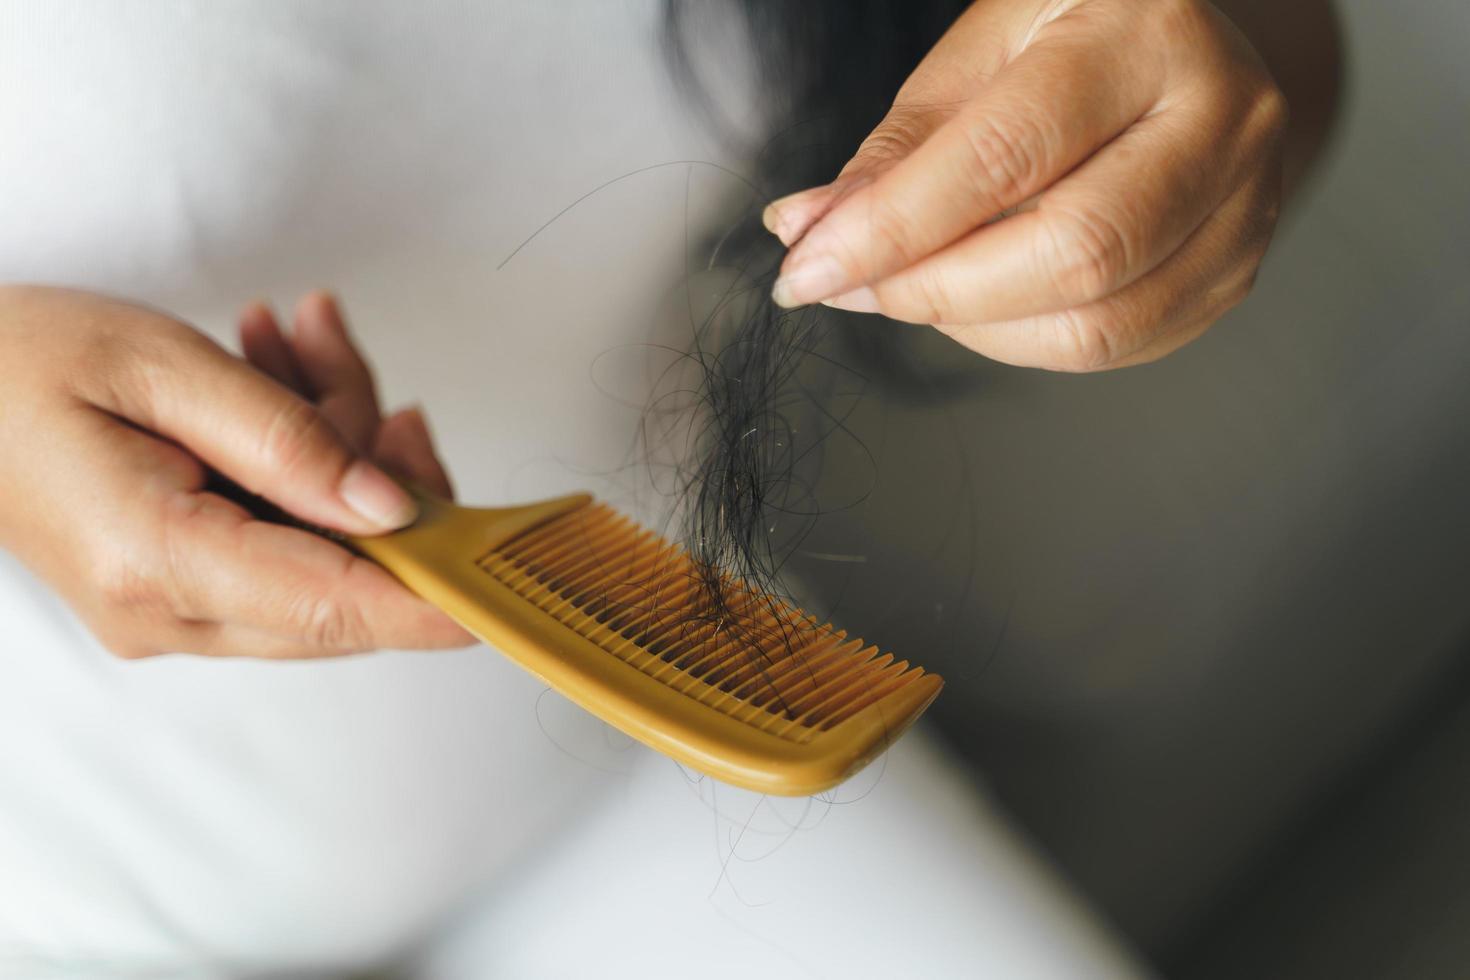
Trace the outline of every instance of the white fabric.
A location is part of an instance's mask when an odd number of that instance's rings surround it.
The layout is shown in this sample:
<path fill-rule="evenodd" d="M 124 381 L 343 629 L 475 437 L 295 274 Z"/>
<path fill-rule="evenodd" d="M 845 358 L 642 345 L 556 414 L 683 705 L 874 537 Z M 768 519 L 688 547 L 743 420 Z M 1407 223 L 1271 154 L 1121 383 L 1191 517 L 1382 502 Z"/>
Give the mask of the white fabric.
<path fill-rule="evenodd" d="M 648 977 L 751 978 L 1089 978 L 1137 976 L 1133 968 L 1001 818 L 970 789 L 967 774 L 951 765 L 922 732 L 913 732 L 872 768 L 832 793 L 808 801 L 766 798 L 710 782 L 685 780 L 666 759 L 640 752 L 629 781 L 599 810 L 524 873 L 509 875 L 426 962 L 414 964 L 415 975 L 441 980 L 475 976 L 644 980 Z"/>
<path fill-rule="evenodd" d="M 1127 976 L 1131 970 L 976 796 L 917 737 L 859 805 L 840 807 L 778 851 L 723 878 L 773 903 L 767 916 L 707 901 L 728 838 L 673 765 L 629 747 L 607 750 L 603 732 L 493 652 L 392 653 L 315 663 L 218 662 L 179 656 L 129 664 L 108 658 L 52 595 L 0 554 L 0 975 L 240 975 L 251 970 L 332 971 L 374 964 L 427 941 L 472 894 L 491 891 L 454 939 L 426 947 L 424 968 L 445 976 L 675 975 L 706 971 L 715 948 L 781 976 L 890 976 L 917 951 L 939 970 L 908 975 Z M 0 0 L 0 279 L 58 282 L 120 293 L 174 312 L 227 339 L 234 309 L 262 294 L 282 305 L 316 284 L 338 289 L 392 402 L 424 401 L 466 497 L 491 502 L 615 484 L 638 414 L 596 370 L 606 353 L 648 340 L 652 313 L 678 268 L 685 233 L 742 190 L 704 168 L 658 168 L 616 183 L 561 218 L 498 272 L 496 266 L 562 206 L 615 176 L 670 160 L 732 160 L 681 108 L 654 45 L 658 4 L 122 0 Z M 657 908 L 666 926 L 637 921 L 641 907 Z"/>

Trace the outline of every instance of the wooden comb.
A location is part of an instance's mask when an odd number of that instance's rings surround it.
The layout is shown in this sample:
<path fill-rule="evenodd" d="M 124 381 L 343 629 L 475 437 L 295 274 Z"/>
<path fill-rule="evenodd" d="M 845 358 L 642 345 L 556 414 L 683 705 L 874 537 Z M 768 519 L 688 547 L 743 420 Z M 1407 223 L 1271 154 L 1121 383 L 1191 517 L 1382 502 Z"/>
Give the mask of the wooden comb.
<path fill-rule="evenodd" d="M 619 730 L 702 773 L 747 789 L 795 797 L 825 791 L 860 770 L 906 730 L 938 695 L 943 680 L 785 605 L 726 578 L 716 578 L 723 601 L 711 603 L 710 578 L 678 547 L 582 494 L 516 507 L 490 509 L 461 507 L 415 490 L 422 511 L 414 526 L 386 535 L 348 541 L 473 633 L 573 701 Z"/>

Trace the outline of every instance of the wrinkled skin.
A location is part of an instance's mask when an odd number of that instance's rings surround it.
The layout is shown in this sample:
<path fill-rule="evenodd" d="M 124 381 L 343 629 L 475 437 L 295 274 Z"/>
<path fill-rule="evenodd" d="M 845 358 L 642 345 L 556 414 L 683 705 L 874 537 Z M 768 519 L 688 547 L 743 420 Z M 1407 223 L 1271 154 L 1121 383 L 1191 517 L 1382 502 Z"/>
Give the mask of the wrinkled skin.
<path fill-rule="evenodd" d="M 961 17 L 905 83 L 888 114 L 833 183 L 776 201 L 766 212 L 766 224 L 790 249 L 773 292 L 783 306 L 817 303 L 936 327 L 979 354 L 1009 363 L 1065 371 L 1091 371 L 1150 362 L 1194 339 L 1247 294 L 1268 245 L 1281 204 L 1287 110 L 1285 98 L 1247 38 L 1213 5 L 1195 0 L 980 0 Z"/>
<path fill-rule="evenodd" d="M 0 288 L 0 544 L 50 583 L 111 651 L 128 659 L 169 652 L 285 658 L 317 657 L 380 648 L 448 648 L 473 642 L 457 625 L 374 566 L 316 534 L 258 520 L 240 506 L 206 489 L 213 472 L 308 521 L 347 533 L 376 534 L 411 522 L 414 504 L 380 467 L 448 494 L 450 488 L 421 415 L 413 409 L 381 417 L 370 373 L 352 344 L 333 299 L 322 292 L 304 298 L 288 335 L 264 306 L 249 307 L 239 319 L 246 360 L 234 357 L 188 325 L 153 311 L 85 293 L 34 287 Z"/>

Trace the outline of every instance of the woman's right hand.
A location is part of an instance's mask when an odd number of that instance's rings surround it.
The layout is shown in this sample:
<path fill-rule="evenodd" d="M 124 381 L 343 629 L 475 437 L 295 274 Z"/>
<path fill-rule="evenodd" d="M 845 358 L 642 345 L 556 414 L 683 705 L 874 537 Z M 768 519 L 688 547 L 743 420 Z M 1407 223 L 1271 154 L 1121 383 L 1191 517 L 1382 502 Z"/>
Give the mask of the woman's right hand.
<path fill-rule="evenodd" d="M 309 523 L 356 535 L 388 532 L 414 520 L 414 503 L 373 459 L 425 484 L 449 491 L 422 418 L 413 410 L 380 419 L 370 372 L 353 348 L 331 297 L 316 293 L 302 301 L 289 338 L 262 306 L 246 311 L 240 324 L 249 361 L 238 359 L 189 326 L 160 313 L 91 294 L 40 287 L 0 287 L 0 543 L 54 587 L 112 652 L 130 658 L 169 652 L 284 658 L 318 657 L 381 648 L 446 648 L 472 644 L 473 638 L 382 570 L 318 535 L 257 520 L 242 507 L 206 489 L 212 470 Z"/>

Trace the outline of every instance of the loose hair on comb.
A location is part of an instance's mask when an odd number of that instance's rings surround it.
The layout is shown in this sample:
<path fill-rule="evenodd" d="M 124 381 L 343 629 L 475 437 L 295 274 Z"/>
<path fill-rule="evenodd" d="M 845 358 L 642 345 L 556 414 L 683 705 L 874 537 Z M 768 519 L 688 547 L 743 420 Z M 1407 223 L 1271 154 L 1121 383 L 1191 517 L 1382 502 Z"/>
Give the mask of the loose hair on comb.
<path fill-rule="evenodd" d="M 759 201 L 716 241 L 707 269 L 726 261 L 735 278 L 702 319 L 689 302 L 691 341 L 687 356 L 696 369 L 694 404 L 681 407 L 699 417 L 675 479 L 676 522 L 688 553 L 703 576 L 702 598 L 688 613 L 691 625 L 710 620 L 751 634 L 731 648 L 731 658 L 767 656 L 773 640 L 793 655 L 815 638 L 803 634 L 829 627 L 789 623 L 778 611 L 795 604 L 784 571 L 821 512 L 861 502 L 861 490 L 842 501 L 819 501 L 813 490 L 827 440 L 845 430 L 845 418 L 832 407 L 833 396 L 867 389 L 870 372 L 890 390 L 930 398 L 952 389 L 914 369 L 903 338 L 897 332 L 849 329 L 832 336 L 838 317 L 821 307 L 784 311 L 769 296 L 782 253 L 758 224 L 758 210 L 769 197 L 831 179 L 844 158 L 879 118 L 904 78 L 964 4 L 907 0 L 850 0 L 794 4 L 776 0 L 747 0 L 734 6 L 747 28 L 777 134 L 756 156 Z M 711 12 L 686 0 L 665 0 L 664 49 L 680 92 L 717 128 L 734 132 L 697 66 L 698 33 Z M 753 595 L 772 613 L 758 621 L 747 614 Z M 790 632 L 773 638 L 771 628 Z"/>
<path fill-rule="evenodd" d="M 639 435 L 650 470 L 663 447 L 662 491 L 668 495 L 666 521 L 683 547 L 593 510 L 578 513 L 485 557 L 481 567 L 496 584 L 483 594 L 510 619 L 486 614 L 484 635 L 530 669 L 554 672 L 592 708 L 648 744 L 742 785 L 781 788 L 831 786 L 926 708 L 942 681 L 856 640 L 792 600 L 787 567 L 822 514 L 862 501 L 863 488 L 846 487 L 847 500 L 818 500 L 817 477 L 830 447 L 838 441 L 867 453 L 846 420 L 867 386 L 865 358 L 898 391 L 905 376 L 904 334 L 890 328 L 854 329 L 851 320 L 820 307 L 782 311 L 769 297 L 781 250 L 755 219 L 771 193 L 742 178 L 747 196 L 742 215 L 693 262 L 688 197 L 697 167 L 732 173 L 714 164 L 672 160 L 638 169 L 608 183 L 676 165 L 685 168 L 685 309 L 688 331 L 674 366 L 656 380 Z M 778 139 L 757 156 L 759 181 L 780 188 L 770 174 L 795 172 L 788 163 L 813 156 Z M 519 628 L 515 602 L 525 600 L 558 625 Z M 561 645 L 566 662 L 546 660 L 546 643 Z M 922 373 L 910 372 L 926 397 L 935 388 Z M 605 666 L 609 654 L 645 677 Z M 814 766 L 794 777 L 795 752 Z M 696 300 L 695 289 L 714 285 L 711 301 Z M 671 5 L 671 32 L 684 29 Z M 595 187 L 548 222 L 599 191 Z M 680 726 L 686 711 L 700 719 Z"/>

